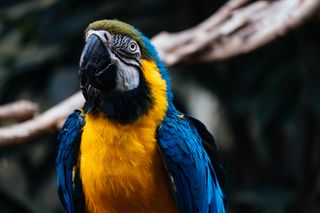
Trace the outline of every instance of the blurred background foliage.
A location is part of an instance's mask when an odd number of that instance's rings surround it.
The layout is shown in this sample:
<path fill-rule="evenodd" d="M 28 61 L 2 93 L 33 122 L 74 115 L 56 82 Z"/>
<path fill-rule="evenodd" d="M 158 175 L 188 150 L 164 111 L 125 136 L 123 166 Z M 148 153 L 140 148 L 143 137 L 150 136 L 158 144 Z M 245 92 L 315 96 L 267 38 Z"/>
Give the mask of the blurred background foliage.
<path fill-rule="evenodd" d="M 228 212 L 320 212 L 320 21 L 318 17 L 270 44 L 251 53 L 223 62 L 203 64 L 190 64 L 180 65 L 170 68 L 177 105 L 186 112 L 204 121 L 216 137 L 223 157 L 227 178 L 225 190 L 228 202 Z M 173 32 L 189 28 L 205 19 L 221 6 L 226 0 L 140 0 L 136 1 L 128 0 L 89 1 L 79 0 L 0 0 L 0 104 L 20 99 L 28 99 L 38 103 L 42 111 L 70 96 L 79 89 L 77 73 L 79 57 L 83 46 L 83 31 L 89 23 L 97 19 L 116 18 L 134 25 L 150 37 L 163 30 Z M 0 150 L 0 212 L 62 212 L 55 186 L 54 164 L 57 132 L 29 143 Z M 9 125 L 7 121 L 0 125 Z"/>

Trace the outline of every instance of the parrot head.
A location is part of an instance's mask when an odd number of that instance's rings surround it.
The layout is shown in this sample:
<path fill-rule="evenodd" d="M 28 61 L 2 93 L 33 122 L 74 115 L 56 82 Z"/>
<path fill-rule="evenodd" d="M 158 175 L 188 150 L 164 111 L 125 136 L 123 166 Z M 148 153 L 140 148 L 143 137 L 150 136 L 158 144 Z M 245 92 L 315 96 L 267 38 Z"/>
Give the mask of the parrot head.
<path fill-rule="evenodd" d="M 170 83 L 165 66 L 159 58 L 155 49 L 148 38 L 132 26 L 117 20 L 102 20 L 91 23 L 88 27 L 85 34 L 85 45 L 80 60 L 80 68 L 79 72 L 81 89 L 86 101 L 84 108 L 85 111 L 95 114 L 103 114 L 110 119 L 122 123 L 129 123 L 134 122 L 149 112 L 151 108 L 157 108 L 160 113 L 164 114 L 168 106 L 168 102 L 172 99 L 172 95 L 170 91 Z"/>

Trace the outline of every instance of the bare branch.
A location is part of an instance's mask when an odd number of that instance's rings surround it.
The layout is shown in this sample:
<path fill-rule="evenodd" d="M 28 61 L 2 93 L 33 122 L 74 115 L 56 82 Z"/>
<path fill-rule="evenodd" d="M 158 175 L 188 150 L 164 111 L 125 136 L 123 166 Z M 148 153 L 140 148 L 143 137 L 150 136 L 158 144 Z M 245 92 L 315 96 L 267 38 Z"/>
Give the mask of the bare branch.
<path fill-rule="evenodd" d="M 298 26 L 311 16 L 316 14 L 320 7 L 320 0 L 285 0 L 271 1 L 261 0 L 248 4 L 249 0 L 231 0 L 214 14 L 202 23 L 188 30 L 177 33 L 171 33 L 163 32 L 153 38 L 153 42 L 157 47 L 160 55 L 166 64 L 171 65 L 183 62 L 209 62 L 223 60 L 252 51 L 274 40 L 278 37 L 283 35 L 293 28 Z"/>
<path fill-rule="evenodd" d="M 28 121 L 18 124 L 13 125 L 8 127 L 0 128 L 0 147 L 16 144 L 22 143 L 28 141 L 44 134 L 58 130 L 65 119 L 73 110 L 81 107 L 84 101 L 82 94 L 78 92 L 59 104 L 53 107 L 42 114 Z"/>
<path fill-rule="evenodd" d="M 320 7 L 320 0 L 260 0 L 252 2 L 249 0 L 231 0 L 205 21 L 194 27 L 178 33 L 171 33 L 163 32 L 153 38 L 152 41 L 159 53 L 160 58 L 169 66 L 179 63 L 201 61 L 210 62 L 229 58 L 252 51 L 283 35 L 293 28 L 305 22 L 308 17 L 315 15 Z M 84 102 L 83 96 L 79 92 L 66 100 L 33 119 L 20 124 L 7 127 L 0 128 L 0 147 L 25 142 L 49 132 L 56 131 L 69 113 L 76 109 L 80 109 Z"/>
<path fill-rule="evenodd" d="M 19 100 L 21 101 L 18 101 L 1 106 L 0 107 L 0 121 L 3 120 L 9 120 L 24 121 L 31 118 L 35 116 L 38 111 L 38 105 L 29 101 L 23 100 Z"/>

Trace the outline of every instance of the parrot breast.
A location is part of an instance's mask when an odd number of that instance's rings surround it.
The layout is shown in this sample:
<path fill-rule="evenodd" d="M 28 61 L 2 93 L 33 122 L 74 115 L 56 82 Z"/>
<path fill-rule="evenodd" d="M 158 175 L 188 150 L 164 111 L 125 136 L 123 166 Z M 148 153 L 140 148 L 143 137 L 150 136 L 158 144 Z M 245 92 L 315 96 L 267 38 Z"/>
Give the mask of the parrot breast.
<path fill-rule="evenodd" d="M 86 123 L 83 132 L 80 150 L 80 174 L 82 182 L 84 195 L 86 202 L 87 212 L 177 212 L 174 200 L 169 188 L 169 184 L 155 138 L 155 131 L 145 126 L 136 127 L 132 126 L 120 126 L 106 121 L 104 117 L 97 117 L 87 116 Z"/>

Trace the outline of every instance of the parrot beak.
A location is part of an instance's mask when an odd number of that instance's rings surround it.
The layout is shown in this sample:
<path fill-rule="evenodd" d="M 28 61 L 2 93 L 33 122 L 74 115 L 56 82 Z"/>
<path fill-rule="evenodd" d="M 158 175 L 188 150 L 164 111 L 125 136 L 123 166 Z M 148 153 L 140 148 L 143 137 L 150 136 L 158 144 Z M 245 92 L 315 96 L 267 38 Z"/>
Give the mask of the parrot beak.
<path fill-rule="evenodd" d="M 110 55 L 106 38 L 102 39 L 100 35 L 101 31 L 96 33 L 92 33 L 87 37 L 85 46 L 82 52 L 80 63 L 80 78 L 87 78 L 86 81 L 87 82 L 96 89 L 102 91 L 107 92 L 112 90 L 116 87 L 117 65 L 112 63 L 111 62 Z M 107 32 L 105 31 L 102 33 L 106 34 Z"/>

